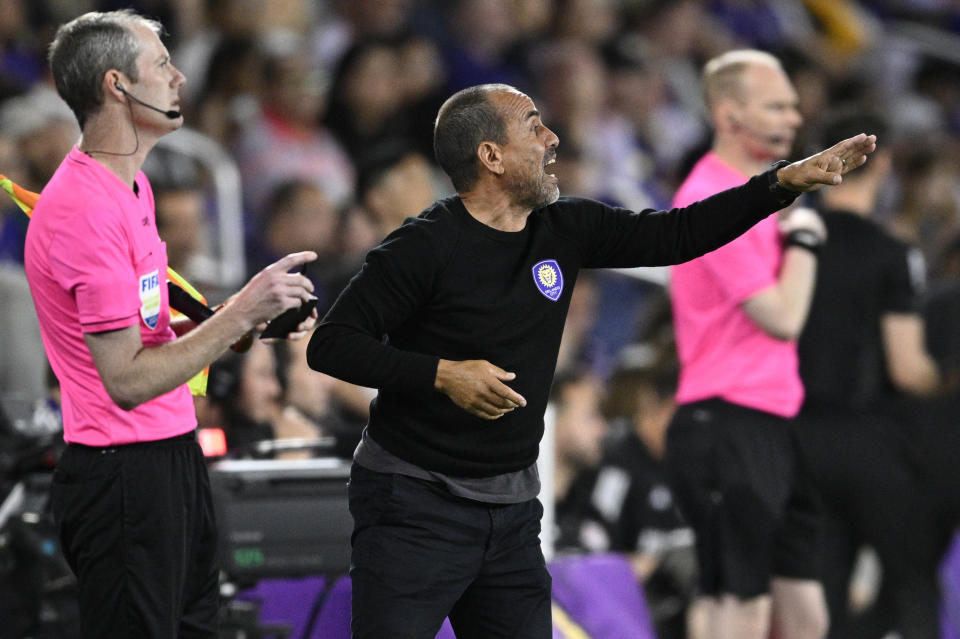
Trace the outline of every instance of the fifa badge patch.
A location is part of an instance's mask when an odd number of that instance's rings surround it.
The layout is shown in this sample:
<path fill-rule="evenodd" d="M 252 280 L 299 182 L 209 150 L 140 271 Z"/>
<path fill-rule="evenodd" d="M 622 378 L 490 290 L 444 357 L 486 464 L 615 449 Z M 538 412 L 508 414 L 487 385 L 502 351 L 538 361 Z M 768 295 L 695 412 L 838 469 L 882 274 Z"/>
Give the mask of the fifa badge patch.
<path fill-rule="evenodd" d="M 139 294 L 141 302 L 140 314 L 144 322 L 149 329 L 154 330 L 158 324 L 161 302 L 161 294 L 159 273 L 157 269 L 139 277 Z"/>
<path fill-rule="evenodd" d="M 534 265 L 532 271 L 534 281 L 539 291 L 546 297 L 552 301 L 557 301 L 561 295 L 563 290 L 563 275 L 558 263 L 553 259 L 541 261 Z"/>

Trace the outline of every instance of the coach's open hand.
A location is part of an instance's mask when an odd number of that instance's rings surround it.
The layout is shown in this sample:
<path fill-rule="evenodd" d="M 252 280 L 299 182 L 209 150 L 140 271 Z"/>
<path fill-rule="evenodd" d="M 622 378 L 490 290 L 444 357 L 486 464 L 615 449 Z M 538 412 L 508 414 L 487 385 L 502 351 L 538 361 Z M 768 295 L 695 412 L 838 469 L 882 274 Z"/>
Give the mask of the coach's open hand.
<path fill-rule="evenodd" d="M 791 190 L 802 192 L 813 190 L 823 185 L 836 185 L 842 183 L 842 176 L 864 164 L 867 159 L 867 155 L 876 149 L 876 135 L 860 134 L 842 141 L 827 149 L 805 159 L 788 165 L 777 171 L 777 177 L 781 185 Z"/>
<path fill-rule="evenodd" d="M 451 361 L 440 359 L 434 387 L 445 394 L 458 406 L 478 417 L 489 420 L 497 419 L 518 407 L 526 406 L 526 400 L 505 383 L 516 379 L 516 374 L 505 370 L 484 360 Z"/>

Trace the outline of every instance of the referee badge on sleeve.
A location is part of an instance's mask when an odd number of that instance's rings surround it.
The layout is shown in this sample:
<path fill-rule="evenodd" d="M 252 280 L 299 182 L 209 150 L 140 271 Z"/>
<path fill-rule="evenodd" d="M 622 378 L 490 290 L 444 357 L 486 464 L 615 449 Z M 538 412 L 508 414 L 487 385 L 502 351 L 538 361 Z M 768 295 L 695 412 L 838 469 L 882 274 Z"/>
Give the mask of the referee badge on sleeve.
<path fill-rule="evenodd" d="M 151 272 L 140 276 L 138 287 L 141 304 L 140 313 L 145 325 L 152 330 L 156 329 L 158 323 L 161 304 L 161 294 L 159 273 L 158 269 Z"/>

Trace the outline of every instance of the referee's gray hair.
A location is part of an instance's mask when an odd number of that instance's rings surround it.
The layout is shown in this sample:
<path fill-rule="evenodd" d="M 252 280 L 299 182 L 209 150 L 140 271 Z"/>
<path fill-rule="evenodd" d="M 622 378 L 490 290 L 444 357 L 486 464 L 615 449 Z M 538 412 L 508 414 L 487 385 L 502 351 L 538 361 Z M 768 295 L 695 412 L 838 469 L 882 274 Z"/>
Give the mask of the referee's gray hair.
<path fill-rule="evenodd" d="M 764 51 L 752 49 L 740 49 L 730 51 L 713 58 L 705 64 L 702 75 L 706 103 L 709 109 L 721 98 L 736 94 L 741 89 L 741 80 L 743 72 L 748 66 L 756 64 L 765 65 L 783 71 L 780 61 L 773 55 Z"/>
<path fill-rule="evenodd" d="M 89 12 L 59 27 L 49 48 L 48 59 L 58 93 L 71 108 L 82 130 L 88 118 L 102 106 L 104 98 L 101 87 L 102 80 L 106 72 L 112 69 L 119 70 L 135 82 L 139 79 L 136 61 L 140 48 L 132 28 L 137 25 L 145 26 L 159 36 L 164 33 L 163 26 L 158 21 L 146 18 L 129 9 L 107 12 Z"/>

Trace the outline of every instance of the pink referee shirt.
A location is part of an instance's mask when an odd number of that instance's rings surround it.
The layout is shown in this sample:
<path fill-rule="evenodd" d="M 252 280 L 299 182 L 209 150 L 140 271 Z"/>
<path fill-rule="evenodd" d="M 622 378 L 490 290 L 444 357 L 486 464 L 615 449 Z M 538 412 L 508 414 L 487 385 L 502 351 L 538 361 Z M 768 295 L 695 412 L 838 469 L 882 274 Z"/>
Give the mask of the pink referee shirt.
<path fill-rule="evenodd" d="M 61 386 L 65 441 L 98 446 L 157 440 L 182 434 L 197 426 L 193 402 L 186 384 L 126 412 L 109 399 L 82 334 L 139 326 L 144 346 L 153 346 L 176 339 L 170 326 L 166 282 L 167 250 L 157 234 L 152 191 L 142 171 L 136 177 L 137 193 L 101 164 L 75 148 L 67 156 L 41 194 L 28 227 L 25 250 L 25 266 L 47 355 Z"/>
<path fill-rule="evenodd" d="M 743 302 L 777 283 L 783 253 L 776 215 L 771 215 L 729 244 L 687 263 L 671 267 L 670 286 L 678 352 L 681 366 L 677 402 L 681 404 L 714 397 L 736 404 L 786 417 L 797 415 L 803 400 L 803 388 L 799 375 L 796 342 L 775 339 L 760 329 L 740 307 Z M 711 152 L 700 159 L 675 195 L 674 206 L 683 206 L 745 182 L 748 178 Z"/>

